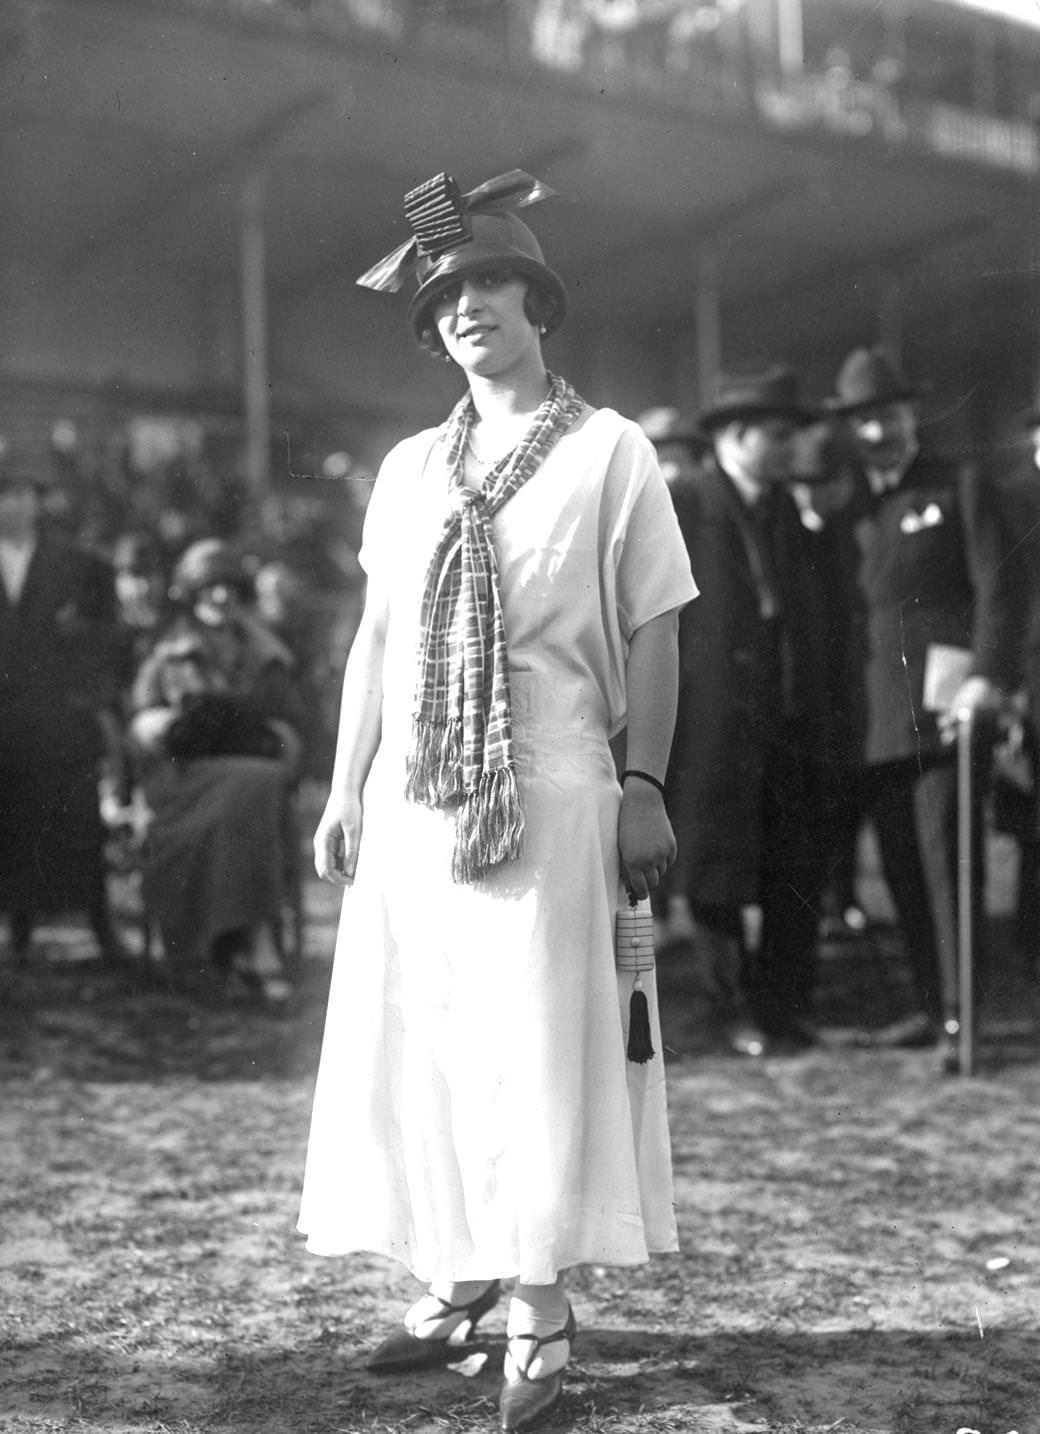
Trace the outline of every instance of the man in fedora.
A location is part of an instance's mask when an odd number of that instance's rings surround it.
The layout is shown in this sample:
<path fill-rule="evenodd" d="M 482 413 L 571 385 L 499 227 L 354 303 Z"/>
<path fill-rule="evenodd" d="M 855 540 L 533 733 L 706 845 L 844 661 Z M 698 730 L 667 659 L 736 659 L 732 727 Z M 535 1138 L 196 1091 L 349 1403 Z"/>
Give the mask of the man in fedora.
<path fill-rule="evenodd" d="M 687 418 L 676 407 L 661 405 L 646 410 L 640 414 L 637 421 L 647 437 L 654 446 L 659 466 L 669 488 L 686 482 L 692 477 L 710 449 L 710 442 L 697 424 Z"/>
<path fill-rule="evenodd" d="M 791 477 L 793 435 L 816 416 L 799 399 L 795 374 L 781 367 L 722 379 L 716 400 L 698 420 L 712 452 L 687 483 L 673 488 L 673 499 L 703 596 L 680 618 L 680 688 L 676 737 L 667 781 L 679 852 L 670 892 L 688 901 L 694 919 L 694 949 L 714 982 L 732 1048 L 744 1054 L 760 1054 L 768 1043 L 803 1046 L 815 1039 L 811 1003 L 814 974 L 817 882 L 812 848 L 813 756 L 823 719 L 822 603 L 805 550 L 805 530 L 785 485 Z"/>
<path fill-rule="evenodd" d="M 636 421 L 654 446 L 659 466 L 677 509 L 681 512 L 684 502 L 684 491 L 694 480 L 711 446 L 706 434 L 690 419 L 673 406 L 660 405 L 643 411 Z M 693 941 L 695 929 L 682 874 L 674 880 L 674 867 L 666 875 L 661 887 L 654 893 L 655 937 L 659 949 Z M 681 865 L 682 853 L 677 858 Z"/>
<path fill-rule="evenodd" d="M 952 743 L 958 713 L 990 708 L 1009 669 L 1009 632 L 1001 564 L 1005 549 L 995 508 L 983 487 L 954 463 L 921 451 L 920 414 L 922 392 L 881 348 L 858 348 L 844 359 L 827 409 L 846 424 L 863 469 L 862 495 L 849 511 L 858 550 L 858 593 L 865 630 L 864 686 L 867 716 L 860 800 L 873 819 L 883 867 L 912 963 L 918 1010 L 877 1035 L 880 1044 L 940 1045 L 945 1068 L 955 1069 L 958 1025 L 956 878 L 956 773 Z"/>

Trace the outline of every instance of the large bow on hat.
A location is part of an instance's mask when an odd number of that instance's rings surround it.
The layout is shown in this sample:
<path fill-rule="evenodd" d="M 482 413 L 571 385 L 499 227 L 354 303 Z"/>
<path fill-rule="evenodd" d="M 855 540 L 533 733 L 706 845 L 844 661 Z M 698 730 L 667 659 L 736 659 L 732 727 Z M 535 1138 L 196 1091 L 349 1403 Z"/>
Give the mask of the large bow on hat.
<path fill-rule="evenodd" d="M 421 259 L 433 260 L 445 252 L 469 241 L 472 234 L 471 215 L 502 215 L 553 197 L 556 192 L 521 169 L 513 169 L 463 193 L 453 177 L 440 173 L 407 193 L 404 200 L 405 215 L 413 235 L 360 276 L 356 282 L 361 286 L 383 292 L 397 292 Z"/>

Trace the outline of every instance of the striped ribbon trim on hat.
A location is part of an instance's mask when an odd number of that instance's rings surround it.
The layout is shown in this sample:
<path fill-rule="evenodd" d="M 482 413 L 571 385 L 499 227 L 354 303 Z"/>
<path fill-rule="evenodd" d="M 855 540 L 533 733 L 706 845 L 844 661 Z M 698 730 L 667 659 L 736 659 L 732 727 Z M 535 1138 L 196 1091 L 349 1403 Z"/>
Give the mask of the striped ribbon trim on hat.
<path fill-rule="evenodd" d="M 492 527 L 493 517 L 537 470 L 559 438 L 569 429 L 584 408 L 584 402 L 564 379 L 550 375 L 550 389 L 521 442 L 490 471 L 483 494 L 464 485 L 464 452 L 476 412 L 469 394 L 459 401 L 443 429 L 450 509 L 427 571 L 421 608 L 417 682 L 411 746 L 407 759 L 406 796 L 430 808 L 457 807 L 453 878 L 460 883 L 474 883 L 495 867 L 521 855 L 525 823 L 514 767 L 507 648 Z"/>

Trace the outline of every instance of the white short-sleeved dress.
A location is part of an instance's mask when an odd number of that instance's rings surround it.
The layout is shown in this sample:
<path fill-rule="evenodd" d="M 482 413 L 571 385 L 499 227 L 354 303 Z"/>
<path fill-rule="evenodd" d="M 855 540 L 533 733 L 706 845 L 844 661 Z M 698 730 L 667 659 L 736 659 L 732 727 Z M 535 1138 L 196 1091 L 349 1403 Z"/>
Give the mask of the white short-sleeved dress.
<path fill-rule="evenodd" d="M 652 449 L 638 427 L 610 410 L 587 410 L 493 522 L 507 636 L 517 775 L 527 823 L 524 857 L 472 887 L 450 878 L 455 815 L 419 807 L 403 798 L 404 765 L 413 708 L 418 610 L 425 572 L 446 514 L 446 480 L 437 433 L 429 430 L 396 446 L 380 471 L 366 519 L 362 563 L 389 595 L 381 741 L 365 788 L 363 837 L 355 882 L 345 893 L 314 1103 L 300 1220 L 310 1251 L 329 1255 L 365 1250 L 395 1257 L 422 1280 L 516 1279 L 547 1284 L 568 1267 L 587 1262 L 630 1265 L 676 1247 L 664 1074 L 655 993 L 649 990 L 655 1058 L 644 1066 L 626 1060 L 623 1027 L 630 977 L 620 993 L 614 965 L 614 920 L 620 896 L 617 832 L 620 792 L 607 740 L 626 722 L 625 669 L 628 639 L 638 627 L 696 595 L 687 555 Z"/>

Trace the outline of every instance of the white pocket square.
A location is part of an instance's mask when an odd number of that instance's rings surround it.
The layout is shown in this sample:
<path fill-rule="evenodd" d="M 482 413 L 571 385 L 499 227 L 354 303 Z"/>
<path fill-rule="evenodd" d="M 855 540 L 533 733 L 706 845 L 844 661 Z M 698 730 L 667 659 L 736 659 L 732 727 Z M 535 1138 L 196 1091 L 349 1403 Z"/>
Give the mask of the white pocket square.
<path fill-rule="evenodd" d="M 900 521 L 900 528 L 903 533 L 914 534 L 926 529 L 941 525 L 944 521 L 944 517 L 941 507 L 936 502 L 930 502 L 921 512 L 909 511 L 904 514 Z"/>

